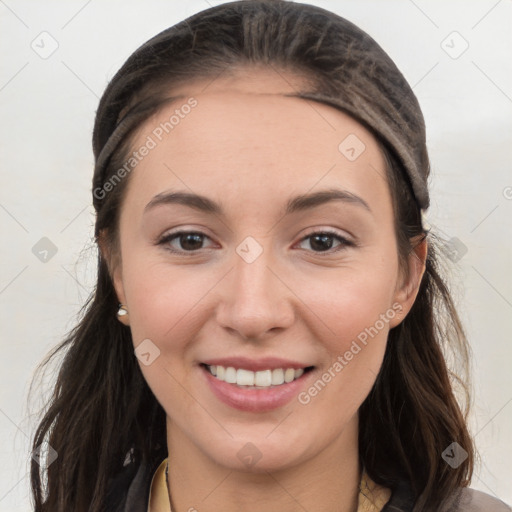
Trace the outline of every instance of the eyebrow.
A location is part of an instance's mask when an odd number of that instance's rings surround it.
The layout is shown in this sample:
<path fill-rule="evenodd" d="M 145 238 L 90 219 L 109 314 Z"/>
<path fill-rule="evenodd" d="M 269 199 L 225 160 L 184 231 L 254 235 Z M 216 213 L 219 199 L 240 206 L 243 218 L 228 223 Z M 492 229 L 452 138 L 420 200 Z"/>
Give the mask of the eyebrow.
<path fill-rule="evenodd" d="M 371 209 L 365 200 L 349 191 L 338 189 L 329 189 L 307 194 L 298 195 L 288 200 L 285 209 L 285 215 L 308 210 L 332 201 L 339 201 L 359 206 L 372 213 Z M 157 195 L 145 206 L 144 213 L 158 206 L 173 204 L 181 204 L 202 212 L 223 216 L 224 212 L 220 204 L 203 195 L 182 191 L 168 191 Z"/>

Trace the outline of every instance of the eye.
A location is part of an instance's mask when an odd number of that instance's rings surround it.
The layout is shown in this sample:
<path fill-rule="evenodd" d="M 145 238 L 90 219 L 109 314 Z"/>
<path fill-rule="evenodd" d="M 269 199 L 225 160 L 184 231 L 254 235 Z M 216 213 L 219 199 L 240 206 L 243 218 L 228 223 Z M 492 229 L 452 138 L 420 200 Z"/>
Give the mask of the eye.
<path fill-rule="evenodd" d="M 325 253 L 325 252 L 332 253 L 345 249 L 347 247 L 351 247 L 355 246 L 355 243 L 340 235 L 336 232 L 328 230 L 323 230 L 321 231 L 313 232 L 301 240 L 301 244 L 309 240 L 310 247 L 316 252 Z M 340 243 L 333 249 L 333 245 L 336 240 Z"/>
<path fill-rule="evenodd" d="M 203 244 L 205 239 L 211 240 L 207 235 L 199 231 L 179 231 L 165 235 L 158 241 L 157 245 L 162 245 L 171 252 L 184 254 L 197 252 L 201 249 L 204 249 Z M 309 234 L 301 240 L 300 245 L 308 241 L 313 252 L 318 253 L 333 253 L 356 245 L 355 243 L 340 235 L 336 232 L 328 230 L 323 230 Z M 334 245 L 337 240 L 339 245 Z M 172 245 L 177 243 L 178 247 Z"/>
<path fill-rule="evenodd" d="M 202 245 L 205 239 L 210 239 L 207 235 L 201 232 L 195 231 L 177 231 L 179 232 L 170 233 L 166 235 L 159 240 L 158 245 L 164 245 L 167 250 L 176 253 L 189 253 L 196 252 L 200 249 L 203 249 Z M 180 247 L 173 246 L 172 242 L 176 241 Z"/>

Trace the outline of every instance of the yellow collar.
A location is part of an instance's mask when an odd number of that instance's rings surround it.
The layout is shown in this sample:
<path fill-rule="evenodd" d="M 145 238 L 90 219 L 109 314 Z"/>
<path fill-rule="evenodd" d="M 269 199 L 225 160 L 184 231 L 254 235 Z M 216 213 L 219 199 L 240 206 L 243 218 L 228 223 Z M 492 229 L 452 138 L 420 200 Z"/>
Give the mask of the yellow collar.
<path fill-rule="evenodd" d="M 380 512 L 384 506 L 390 499 L 391 491 L 377 484 L 371 480 L 364 470 L 361 481 L 361 491 L 359 495 L 358 506 L 357 512 Z M 172 512 L 168 496 L 165 472 L 167 462 L 166 458 L 160 465 L 153 476 L 150 493 L 148 512 Z"/>

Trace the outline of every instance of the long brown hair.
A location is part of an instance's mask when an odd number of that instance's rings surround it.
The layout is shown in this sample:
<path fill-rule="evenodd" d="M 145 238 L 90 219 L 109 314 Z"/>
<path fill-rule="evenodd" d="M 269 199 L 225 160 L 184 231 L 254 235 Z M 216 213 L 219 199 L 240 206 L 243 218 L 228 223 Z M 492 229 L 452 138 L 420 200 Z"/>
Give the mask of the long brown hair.
<path fill-rule="evenodd" d="M 452 299 L 439 270 L 440 253 L 434 232 L 426 234 L 412 187 L 401 161 L 389 145 L 376 134 L 387 163 L 387 176 L 394 207 L 397 248 L 403 268 L 413 245 L 411 241 L 427 235 L 429 246 L 426 268 L 414 306 L 402 323 L 390 331 L 382 368 L 368 397 L 360 407 L 359 453 L 363 466 L 374 481 L 392 489 L 405 480 L 409 482 L 415 501 L 415 512 L 436 510 L 455 490 L 470 483 L 475 453 L 466 424 L 468 403 L 467 387 L 468 345 Z M 104 185 L 127 160 L 136 128 L 163 105 L 172 86 L 183 81 L 216 76 L 239 65 L 262 64 L 294 71 L 309 80 L 316 94 L 333 97 L 342 94 L 337 79 L 345 72 L 342 50 L 362 36 L 372 49 L 383 50 L 361 30 L 335 14 L 313 6 L 277 0 L 248 0 L 220 5 L 197 14 L 152 38 L 133 54 L 109 83 L 97 110 L 93 138 L 96 166 L 93 182 L 93 201 L 97 214 L 95 229 L 96 239 L 103 235 L 109 249 L 116 256 L 120 209 L 129 176 L 104 193 Z M 49 444 L 58 456 L 47 468 L 33 460 L 31 468 L 31 485 L 36 512 L 103 512 L 111 481 L 121 471 L 127 457 L 138 464 L 151 461 L 166 451 L 165 413 L 146 384 L 133 352 L 130 330 L 116 319 L 118 301 L 106 261 L 98 250 L 98 271 L 96 289 L 83 307 L 78 324 L 40 366 L 45 366 L 57 355 L 64 355 L 53 392 L 34 437 L 33 449 Z M 441 454 L 454 441 L 468 453 L 467 459 L 455 469 L 447 464 Z M 459 359 L 464 374 L 459 376 L 449 370 L 445 361 L 451 352 Z M 423 120 L 419 105 L 410 117 L 410 127 L 422 126 Z M 454 392 L 455 385 L 462 391 L 463 407 L 458 404 Z M 428 157 L 424 157 L 424 172 L 428 174 Z M 394 76 L 402 76 L 393 68 Z M 423 140 L 421 150 L 426 154 Z"/>

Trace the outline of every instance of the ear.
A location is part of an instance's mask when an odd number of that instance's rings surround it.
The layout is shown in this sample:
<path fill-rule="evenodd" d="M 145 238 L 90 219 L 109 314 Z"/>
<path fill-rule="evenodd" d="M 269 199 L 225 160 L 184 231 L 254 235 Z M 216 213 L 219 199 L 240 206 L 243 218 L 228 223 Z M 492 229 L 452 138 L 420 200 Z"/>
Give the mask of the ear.
<path fill-rule="evenodd" d="M 119 303 L 126 306 L 126 301 L 122 276 L 122 267 L 121 260 L 117 254 L 114 254 L 111 241 L 109 241 L 105 230 L 101 230 L 99 236 L 97 237 L 97 241 L 101 257 L 106 263 Z M 129 326 L 129 314 L 118 315 L 118 320 L 124 325 Z"/>
<path fill-rule="evenodd" d="M 391 328 L 397 326 L 407 315 L 415 302 L 425 270 L 428 251 L 428 246 L 426 236 L 421 235 L 412 240 L 412 249 L 409 254 L 407 263 L 409 271 L 409 275 L 397 288 L 394 295 L 394 302 L 400 304 L 401 308 L 400 314 L 396 315 L 389 323 Z"/>

